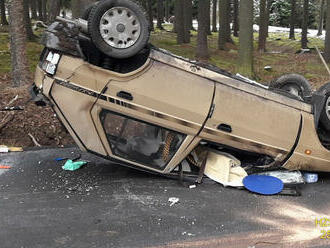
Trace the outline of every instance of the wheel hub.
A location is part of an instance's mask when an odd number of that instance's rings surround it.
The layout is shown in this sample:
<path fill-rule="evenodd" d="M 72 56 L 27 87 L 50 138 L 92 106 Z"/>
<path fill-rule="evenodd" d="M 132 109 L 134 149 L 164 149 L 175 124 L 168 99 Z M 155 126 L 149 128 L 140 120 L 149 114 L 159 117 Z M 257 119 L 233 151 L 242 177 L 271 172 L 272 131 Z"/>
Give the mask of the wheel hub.
<path fill-rule="evenodd" d="M 103 39 L 106 43 L 112 47 L 122 49 L 128 48 L 132 46 L 136 43 L 140 36 L 141 32 L 141 24 L 135 13 L 130 10 L 130 9 L 122 7 L 113 7 L 104 13 L 100 20 L 100 33 Z"/>
<path fill-rule="evenodd" d="M 329 120 L 330 120 L 330 96 L 329 96 L 326 102 L 325 109 L 326 114 Z"/>

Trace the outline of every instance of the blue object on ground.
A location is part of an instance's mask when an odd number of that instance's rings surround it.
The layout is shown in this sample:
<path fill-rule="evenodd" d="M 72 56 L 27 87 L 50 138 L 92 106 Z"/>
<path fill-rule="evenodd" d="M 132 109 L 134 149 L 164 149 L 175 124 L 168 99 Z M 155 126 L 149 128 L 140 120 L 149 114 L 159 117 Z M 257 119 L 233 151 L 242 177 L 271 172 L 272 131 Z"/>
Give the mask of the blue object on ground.
<path fill-rule="evenodd" d="M 258 175 L 249 175 L 243 179 L 243 183 L 244 185 L 249 191 L 257 193 L 264 195 L 272 195 L 280 193 L 283 189 L 284 185 L 282 181 L 281 180 L 277 178 L 272 176 Z"/>
<path fill-rule="evenodd" d="M 67 158 L 55 158 L 55 161 L 62 161 L 66 159 Z"/>

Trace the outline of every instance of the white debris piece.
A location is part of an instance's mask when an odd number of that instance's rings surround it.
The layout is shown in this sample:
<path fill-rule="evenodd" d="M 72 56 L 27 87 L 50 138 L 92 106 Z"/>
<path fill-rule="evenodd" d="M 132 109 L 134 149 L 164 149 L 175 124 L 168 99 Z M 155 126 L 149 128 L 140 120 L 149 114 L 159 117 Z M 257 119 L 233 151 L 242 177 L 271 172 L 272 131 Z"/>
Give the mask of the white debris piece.
<path fill-rule="evenodd" d="M 179 203 L 179 198 L 175 197 L 171 197 L 167 200 L 171 203 L 170 206 L 172 206 L 177 203 Z"/>
<path fill-rule="evenodd" d="M 239 187 L 243 187 L 243 180 L 247 175 L 246 171 L 241 167 L 241 162 L 233 156 L 227 153 L 220 152 L 215 150 L 211 150 L 208 154 L 207 160 L 204 173 L 207 176 L 211 179 L 226 186 Z"/>

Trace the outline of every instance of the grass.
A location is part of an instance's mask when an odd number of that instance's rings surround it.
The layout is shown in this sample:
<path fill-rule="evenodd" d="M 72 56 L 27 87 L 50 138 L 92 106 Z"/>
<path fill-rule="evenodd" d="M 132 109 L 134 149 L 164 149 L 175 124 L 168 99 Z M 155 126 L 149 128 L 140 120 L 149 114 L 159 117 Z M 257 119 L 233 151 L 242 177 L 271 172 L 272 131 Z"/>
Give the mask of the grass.
<path fill-rule="evenodd" d="M 256 79 L 261 82 L 268 82 L 277 77 L 285 73 L 298 73 L 303 75 L 312 83 L 314 87 L 318 87 L 326 82 L 330 78 L 315 51 L 309 54 L 296 54 L 296 51 L 300 49 L 300 37 L 296 34 L 296 40 L 289 40 L 287 33 L 270 33 L 267 42 L 267 52 L 262 54 L 256 51 L 257 46 L 258 34 L 254 33 L 254 45 L 255 49 L 254 56 L 254 67 Z M 178 55 L 192 59 L 195 59 L 196 46 L 197 40 L 197 32 L 193 31 L 190 44 L 176 45 L 176 34 L 167 31 L 163 31 L 156 29 L 151 36 L 151 41 L 154 45 L 170 51 Z M 238 39 L 233 36 L 233 44 L 229 44 L 229 51 L 223 51 L 217 50 L 218 34 L 214 33 L 208 37 L 209 49 L 211 56 L 208 62 L 233 73 L 237 73 L 237 69 L 236 65 L 238 53 Z M 0 30 L 0 76 L 9 73 L 11 69 L 10 59 L 9 36 L 5 30 Z M 38 62 L 40 54 L 42 50 L 42 46 L 38 40 L 34 42 L 28 42 L 27 47 L 27 54 L 30 65 L 31 72 L 33 72 Z M 309 38 L 309 47 L 313 48 L 316 44 L 321 50 L 324 49 L 324 43 L 321 39 L 315 38 Z M 264 70 L 264 66 L 271 66 L 273 70 L 269 71 Z M 165 28 L 169 31 L 173 28 L 168 24 Z M 41 37 L 41 32 L 39 32 L 37 37 Z"/>

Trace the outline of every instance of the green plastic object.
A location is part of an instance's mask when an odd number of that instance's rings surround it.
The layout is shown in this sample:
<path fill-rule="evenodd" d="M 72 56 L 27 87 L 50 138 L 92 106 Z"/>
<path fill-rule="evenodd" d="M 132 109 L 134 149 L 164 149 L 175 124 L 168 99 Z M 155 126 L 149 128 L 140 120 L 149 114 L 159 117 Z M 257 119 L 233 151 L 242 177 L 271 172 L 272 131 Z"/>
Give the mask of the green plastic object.
<path fill-rule="evenodd" d="M 62 169 L 70 171 L 74 171 L 79 169 L 84 165 L 88 163 L 84 161 L 80 161 L 74 162 L 71 160 L 67 160 L 65 164 L 64 165 L 63 167 L 62 165 Z"/>

